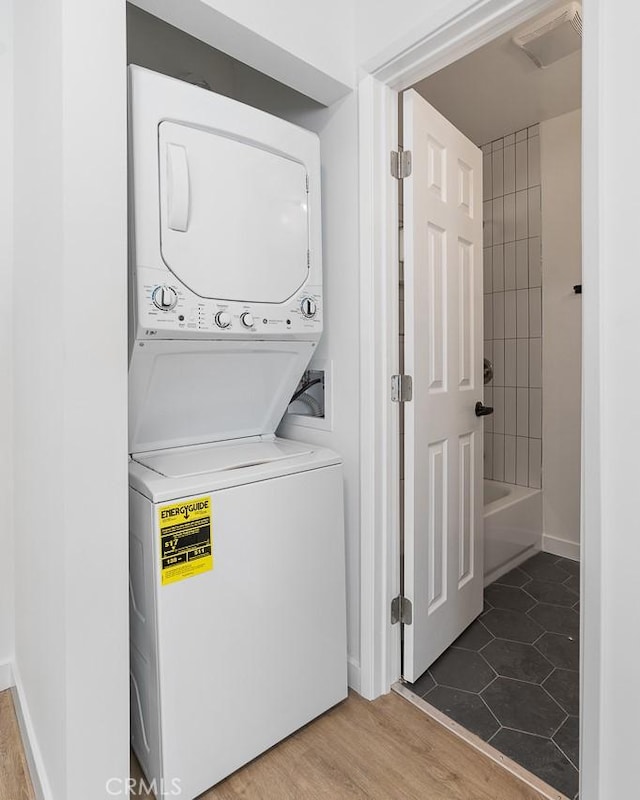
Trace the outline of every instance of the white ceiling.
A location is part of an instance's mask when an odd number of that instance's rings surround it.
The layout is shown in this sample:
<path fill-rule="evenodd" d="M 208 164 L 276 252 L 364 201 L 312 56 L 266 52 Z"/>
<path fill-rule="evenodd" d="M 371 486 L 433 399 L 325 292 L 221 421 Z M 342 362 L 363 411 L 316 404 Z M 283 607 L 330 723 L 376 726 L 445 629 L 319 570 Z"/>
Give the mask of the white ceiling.
<path fill-rule="evenodd" d="M 572 54 L 544 69 L 539 68 L 511 41 L 513 32 L 502 36 L 412 87 L 427 100 L 478 146 L 507 134 L 581 107 L 581 50 Z"/>

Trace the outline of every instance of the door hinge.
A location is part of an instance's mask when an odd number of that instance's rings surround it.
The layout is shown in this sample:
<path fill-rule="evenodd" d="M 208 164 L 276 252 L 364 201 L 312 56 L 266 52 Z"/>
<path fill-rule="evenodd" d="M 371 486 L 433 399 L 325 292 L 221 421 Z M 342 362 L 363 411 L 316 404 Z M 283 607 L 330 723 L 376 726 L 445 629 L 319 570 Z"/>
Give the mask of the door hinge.
<path fill-rule="evenodd" d="M 391 401 L 399 403 L 412 401 L 412 377 L 409 375 L 404 375 L 396 374 L 391 377 Z"/>
<path fill-rule="evenodd" d="M 406 625 L 412 624 L 412 602 L 407 598 L 400 595 L 391 600 L 391 623 L 395 625 L 398 621 Z"/>
<path fill-rule="evenodd" d="M 391 173 L 394 178 L 401 180 L 410 176 L 412 169 L 412 151 L 404 150 L 399 151 L 391 151 L 390 158 Z"/>

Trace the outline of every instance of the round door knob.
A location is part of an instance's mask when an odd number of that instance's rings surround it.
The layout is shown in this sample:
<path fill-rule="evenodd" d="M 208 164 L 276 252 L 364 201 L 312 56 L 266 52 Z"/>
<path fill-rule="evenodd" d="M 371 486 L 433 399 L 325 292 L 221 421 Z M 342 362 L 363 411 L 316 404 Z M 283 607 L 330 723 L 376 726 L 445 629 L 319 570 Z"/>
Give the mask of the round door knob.
<path fill-rule="evenodd" d="M 218 327 L 223 328 L 223 329 L 229 327 L 231 323 L 231 317 L 229 313 L 225 312 L 218 312 L 215 317 L 215 321 Z"/>
<path fill-rule="evenodd" d="M 246 312 L 241 315 L 241 322 L 244 327 L 248 328 L 252 328 L 254 324 L 253 316 L 250 313 Z"/>
<path fill-rule="evenodd" d="M 317 307 L 316 303 L 313 299 L 309 297 L 304 297 L 301 302 L 301 309 L 302 313 L 305 317 L 310 318 L 314 317 L 317 312 Z"/>
<path fill-rule="evenodd" d="M 170 286 L 160 285 L 153 290 L 152 297 L 152 301 L 157 308 L 164 311 L 168 311 L 174 308 L 177 303 L 178 298 L 176 290 Z"/>

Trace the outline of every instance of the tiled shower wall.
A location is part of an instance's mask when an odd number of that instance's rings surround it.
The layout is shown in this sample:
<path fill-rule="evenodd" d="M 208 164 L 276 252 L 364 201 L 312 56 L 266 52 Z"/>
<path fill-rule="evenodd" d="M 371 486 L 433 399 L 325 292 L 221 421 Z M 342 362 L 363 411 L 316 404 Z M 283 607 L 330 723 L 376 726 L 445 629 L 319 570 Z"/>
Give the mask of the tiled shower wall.
<path fill-rule="evenodd" d="M 494 378 L 485 388 L 485 403 L 494 407 L 494 414 L 484 420 L 485 454 L 485 478 L 541 489 L 542 441 L 542 332 L 541 193 L 539 127 L 535 125 L 483 146 L 484 250 L 484 327 L 485 355 L 494 365 Z"/>

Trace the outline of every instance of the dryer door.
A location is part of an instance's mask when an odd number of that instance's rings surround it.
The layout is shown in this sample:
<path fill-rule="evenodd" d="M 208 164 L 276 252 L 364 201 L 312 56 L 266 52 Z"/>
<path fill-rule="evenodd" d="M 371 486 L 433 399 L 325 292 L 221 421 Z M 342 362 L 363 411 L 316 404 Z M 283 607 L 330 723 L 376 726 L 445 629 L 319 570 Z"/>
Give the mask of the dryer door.
<path fill-rule="evenodd" d="M 297 292 L 306 280 L 308 271 L 309 229 L 307 174 L 304 164 L 217 132 L 165 121 L 159 125 L 159 158 L 161 250 L 165 264 L 185 286 L 201 297 L 231 301 L 282 303 Z"/>

